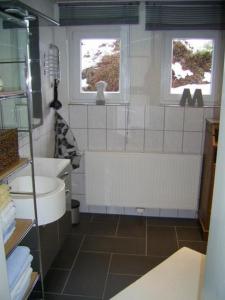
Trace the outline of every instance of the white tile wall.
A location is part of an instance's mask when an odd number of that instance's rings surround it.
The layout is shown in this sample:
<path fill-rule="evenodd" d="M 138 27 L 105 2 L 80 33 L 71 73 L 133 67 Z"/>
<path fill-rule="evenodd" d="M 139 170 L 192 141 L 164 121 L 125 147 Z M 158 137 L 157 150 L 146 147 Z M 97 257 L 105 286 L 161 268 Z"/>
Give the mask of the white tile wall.
<path fill-rule="evenodd" d="M 203 127 L 203 121 L 204 109 L 202 108 L 195 108 L 187 107 L 186 109 L 185 107 L 184 125 L 184 131 L 202 131 Z"/>
<path fill-rule="evenodd" d="M 125 130 L 107 130 L 107 151 L 125 151 Z"/>
<path fill-rule="evenodd" d="M 144 129 L 145 111 L 145 106 L 143 105 L 130 105 L 128 108 L 128 129 Z"/>
<path fill-rule="evenodd" d="M 182 139 L 183 135 L 182 132 L 174 131 L 165 131 L 164 136 L 164 152 L 173 153 L 181 153 L 182 151 Z"/>
<path fill-rule="evenodd" d="M 200 154 L 202 150 L 202 132 L 184 132 L 183 139 L 183 152 L 186 153 Z"/>
<path fill-rule="evenodd" d="M 165 130 L 183 131 L 184 113 L 184 108 L 176 107 L 166 107 L 165 110 Z"/>
<path fill-rule="evenodd" d="M 80 174 L 72 173 L 71 180 L 72 178 L 72 192 L 73 194 L 77 194 L 84 195 L 85 193 L 85 174 Z"/>
<path fill-rule="evenodd" d="M 106 151 L 106 129 L 88 129 L 88 149 L 92 151 Z"/>
<path fill-rule="evenodd" d="M 156 106 L 152 106 L 146 105 L 145 122 L 145 129 L 156 130 L 163 130 L 164 128 L 164 107 Z"/>
<path fill-rule="evenodd" d="M 163 136 L 164 132 L 162 131 L 155 131 L 145 130 L 145 142 L 144 151 L 147 152 L 162 152 L 163 150 Z"/>
<path fill-rule="evenodd" d="M 71 129 L 73 134 L 76 139 L 78 146 L 79 150 L 82 152 L 88 149 L 88 136 L 87 131 L 89 130 L 85 129 Z"/>
<path fill-rule="evenodd" d="M 106 128 L 106 108 L 107 107 L 98 105 L 94 106 L 90 105 L 92 106 L 88 106 L 88 128 L 92 128 L 101 129 Z"/>
<path fill-rule="evenodd" d="M 126 149 L 127 152 L 143 152 L 144 148 L 144 131 L 142 130 L 128 130 L 127 138 Z"/>
<path fill-rule="evenodd" d="M 125 129 L 126 127 L 126 106 L 107 106 L 107 129 Z"/>
<path fill-rule="evenodd" d="M 78 128 L 82 129 L 83 128 L 87 128 L 87 106 L 83 105 L 70 105 L 69 108 L 69 113 L 70 127 L 73 128 Z"/>

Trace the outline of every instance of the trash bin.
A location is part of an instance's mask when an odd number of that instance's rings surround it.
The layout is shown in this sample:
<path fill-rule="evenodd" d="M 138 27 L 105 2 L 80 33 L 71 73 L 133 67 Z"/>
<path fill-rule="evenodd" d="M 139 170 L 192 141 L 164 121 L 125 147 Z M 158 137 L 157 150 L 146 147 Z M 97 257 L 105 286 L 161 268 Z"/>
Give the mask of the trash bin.
<path fill-rule="evenodd" d="M 80 202 L 77 200 L 72 199 L 71 202 L 71 210 L 72 224 L 78 224 L 79 222 L 79 212 Z"/>

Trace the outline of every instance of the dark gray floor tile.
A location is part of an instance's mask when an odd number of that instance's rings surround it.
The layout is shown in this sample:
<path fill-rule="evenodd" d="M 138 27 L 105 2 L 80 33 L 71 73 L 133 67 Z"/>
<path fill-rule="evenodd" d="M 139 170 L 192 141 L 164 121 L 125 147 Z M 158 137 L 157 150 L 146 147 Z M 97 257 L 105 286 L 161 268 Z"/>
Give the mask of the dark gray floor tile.
<path fill-rule="evenodd" d="M 109 274 L 109 276 L 107 282 L 106 289 L 104 297 L 105 300 L 107 300 L 114 296 L 118 293 L 124 289 L 139 278 L 141 277 L 137 276 L 133 276 L 119 275 Z"/>
<path fill-rule="evenodd" d="M 61 293 L 67 278 L 69 271 L 60 270 L 56 270 L 50 269 L 47 274 L 44 281 L 44 290 L 47 292 L 57 293 Z"/>
<path fill-rule="evenodd" d="M 111 236 L 115 235 L 116 231 L 116 224 L 106 223 L 102 223 L 98 222 L 94 223 L 90 222 L 80 222 L 80 224 L 72 226 L 71 233 L 74 234 L 85 234 L 94 235 Z"/>
<path fill-rule="evenodd" d="M 52 265 L 52 268 L 59 268 L 66 269 L 70 269 L 74 260 L 81 243 L 83 236 L 81 235 L 67 235 L 67 237 L 59 253 L 55 259 Z"/>
<path fill-rule="evenodd" d="M 176 235 L 174 227 L 161 227 L 149 226 L 148 228 L 147 247 L 147 251 L 148 255 L 157 256 L 164 256 L 164 257 L 168 256 L 172 254 L 176 251 L 178 250 Z"/>
<path fill-rule="evenodd" d="M 146 235 L 146 217 L 132 216 L 121 216 L 120 218 L 118 230 L 117 235 L 120 236 L 141 237 L 145 237 Z"/>
<path fill-rule="evenodd" d="M 103 293 L 104 287 L 105 282 L 109 264 L 110 255 L 101 253 L 85 253 L 81 252 L 78 257 L 73 270 L 72 271 L 64 292 L 64 294 L 82 295 L 86 296 L 97 297 L 101 298 Z"/>
<path fill-rule="evenodd" d="M 81 296 L 65 295 L 49 294 L 45 294 L 45 300 L 99 300 L 102 298 L 97 298 Z"/>
<path fill-rule="evenodd" d="M 176 228 L 177 232 L 178 240 L 191 241 L 201 241 L 203 240 L 202 237 L 201 229 L 199 228 L 180 227 L 179 227 Z"/>
<path fill-rule="evenodd" d="M 137 238 L 133 238 L 111 237 L 107 237 L 91 236 L 87 236 L 84 241 L 83 245 L 82 246 L 82 250 L 91 251 L 111 252 L 114 253 L 136 254 L 141 254 L 139 255 L 145 254 L 145 239 Z"/>
<path fill-rule="evenodd" d="M 92 218 L 93 214 L 89 213 L 80 213 L 80 221 L 83 222 L 90 222 Z"/>
<path fill-rule="evenodd" d="M 179 246 L 180 248 L 185 247 L 187 247 L 204 254 L 206 254 L 207 248 L 207 242 L 205 241 L 179 241 Z"/>
<path fill-rule="evenodd" d="M 150 270 L 152 269 L 162 262 L 165 258 L 159 257 L 142 256 L 130 255 L 113 254 L 111 263 L 110 268 L 110 273 L 124 274 L 137 275 L 142 275 L 146 273 Z"/>
<path fill-rule="evenodd" d="M 148 226 L 178 226 L 195 227 L 199 227 L 199 221 L 196 219 L 177 218 L 173 218 L 155 217 L 149 217 L 148 216 L 147 221 Z"/>
<path fill-rule="evenodd" d="M 103 214 L 93 214 L 93 217 L 91 221 L 92 222 L 108 223 L 116 225 L 119 219 L 119 215 L 115 215 Z"/>

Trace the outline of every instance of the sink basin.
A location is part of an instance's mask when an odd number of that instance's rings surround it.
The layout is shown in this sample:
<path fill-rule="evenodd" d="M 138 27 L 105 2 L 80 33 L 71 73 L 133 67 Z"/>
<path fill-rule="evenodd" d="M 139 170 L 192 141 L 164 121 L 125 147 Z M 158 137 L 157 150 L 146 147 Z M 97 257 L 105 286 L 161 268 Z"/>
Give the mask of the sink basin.
<path fill-rule="evenodd" d="M 37 205 L 38 225 L 44 225 L 53 222 L 57 220 L 63 216 L 66 210 L 65 189 L 65 185 L 64 181 L 58 178 L 54 177 L 39 176 L 35 176 L 35 180 L 36 194 Z M 12 195 L 11 195 L 16 207 L 16 217 L 26 219 L 35 219 L 34 211 L 32 189 L 32 176 L 20 176 L 13 180 L 10 184 Z"/>

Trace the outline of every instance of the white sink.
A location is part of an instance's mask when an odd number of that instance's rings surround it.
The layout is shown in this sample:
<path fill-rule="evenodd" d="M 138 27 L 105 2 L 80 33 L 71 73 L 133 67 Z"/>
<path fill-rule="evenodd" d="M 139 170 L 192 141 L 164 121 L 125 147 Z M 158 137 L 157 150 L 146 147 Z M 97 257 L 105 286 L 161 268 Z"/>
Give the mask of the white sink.
<path fill-rule="evenodd" d="M 35 180 L 37 207 L 38 225 L 44 225 L 55 221 L 62 217 L 66 211 L 65 189 L 65 185 L 64 181 L 59 179 L 55 177 L 35 176 Z M 31 176 L 20 176 L 13 180 L 10 184 L 12 195 L 11 195 L 16 207 L 16 217 L 26 219 L 35 219 L 34 211 L 32 189 L 32 180 Z"/>

